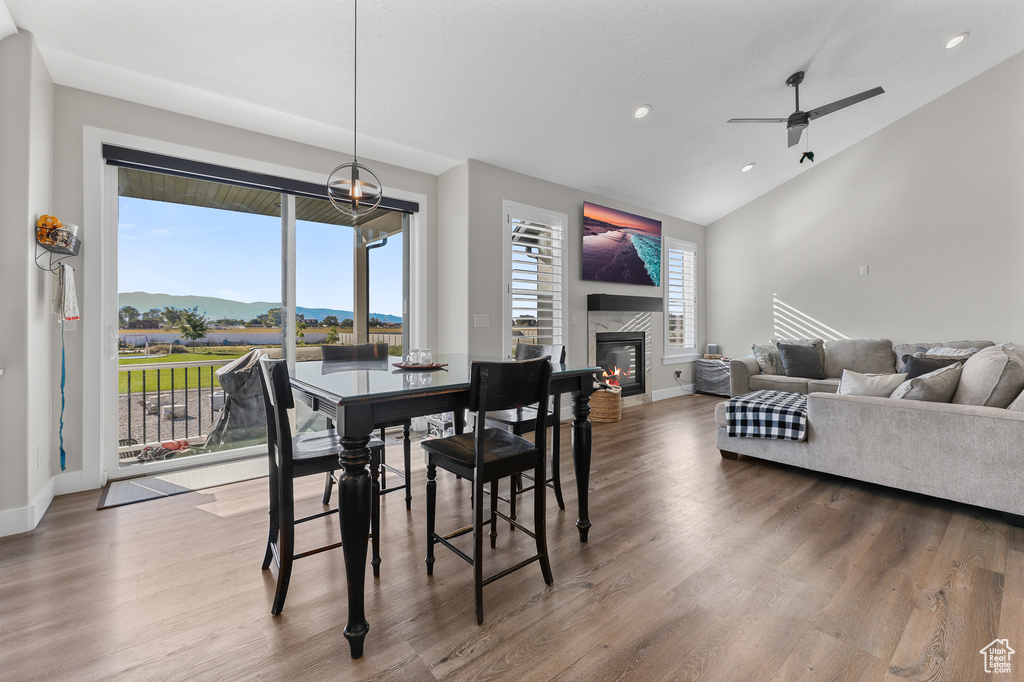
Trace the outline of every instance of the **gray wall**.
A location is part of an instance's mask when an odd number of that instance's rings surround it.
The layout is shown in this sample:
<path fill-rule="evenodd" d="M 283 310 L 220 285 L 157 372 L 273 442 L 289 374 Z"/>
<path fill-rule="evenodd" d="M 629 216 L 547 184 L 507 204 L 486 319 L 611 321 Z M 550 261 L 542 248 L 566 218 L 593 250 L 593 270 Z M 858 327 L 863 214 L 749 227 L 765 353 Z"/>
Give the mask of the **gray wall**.
<path fill-rule="evenodd" d="M 50 367 L 51 331 L 57 318 L 49 313 L 50 275 L 35 267 L 35 219 L 42 214 L 53 214 L 51 186 L 53 151 L 52 119 L 54 87 L 31 33 L 23 32 L 0 41 L 0 242 L 0 290 L 3 294 L 0 310 L 0 365 L 4 370 L 0 386 L 0 534 L 37 521 L 53 493 L 50 484 L 51 396 L 59 394 L 58 377 L 52 376 Z"/>
<path fill-rule="evenodd" d="M 570 362 L 587 363 L 587 325 L 586 296 L 590 293 L 602 293 L 662 297 L 662 288 L 636 286 L 585 281 L 581 279 L 582 210 L 584 200 L 662 220 L 663 234 L 696 243 L 698 248 L 698 349 L 705 343 L 704 324 L 703 275 L 704 227 L 676 218 L 507 170 L 471 159 L 466 165 L 468 170 L 468 207 L 467 224 L 469 251 L 467 285 L 460 290 L 457 286 L 443 288 L 439 279 L 439 298 L 466 297 L 466 316 L 461 320 L 467 340 L 468 351 L 473 354 L 489 355 L 500 354 L 503 346 L 502 329 L 503 294 L 502 287 L 502 225 L 504 200 L 567 214 L 568 220 L 565 259 L 568 316 L 577 315 L 577 326 L 568 326 L 567 355 Z M 693 363 L 663 366 L 661 360 L 663 349 L 663 329 L 655 327 L 652 352 L 652 390 L 674 388 L 693 381 Z M 492 324 L 486 328 L 473 328 L 473 314 L 488 313 Z M 673 374 L 677 368 L 684 372 L 678 383 Z"/>
<path fill-rule="evenodd" d="M 751 342 L 763 343 L 774 335 L 773 297 L 850 337 L 885 337 L 897 343 L 971 338 L 1024 342 L 1024 299 L 1019 292 L 1024 240 L 1024 56 L 1023 52 L 707 227 L 707 261 L 708 340 L 722 344 L 725 355 L 748 355 Z M 858 275 L 860 265 L 869 265 L 869 275 Z"/>
<path fill-rule="evenodd" d="M 83 128 L 87 126 L 163 141 L 321 174 L 324 179 L 344 154 L 82 91 L 58 86 L 55 93 L 54 126 L 55 165 L 53 174 L 54 210 L 62 219 L 81 225 L 83 254 L 76 258 L 79 275 L 79 294 L 83 317 L 98 314 L 85 304 L 91 288 L 99 286 L 100 273 L 87 271 L 82 258 L 88 248 L 97 248 L 100 225 L 86 223 L 84 212 Z M 68 365 L 69 409 L 65 416 L 65 441 L 71 445 L 68 454 L 69 468 L 81 468 L 83 447 L 94 447 L 93 443 L 83 443 L 83 406 L 96 398 L 96 388 L 83 385 L 83 367 L 86 362 L 95 362 L 95 358 L 86 358 L 82 336 L 81 332 L 68 336 Z M 436 176 L 366 159 L 387 187 L 422 194 L 428 197 L 424 209 L 428 227 L 428 241 L 433 241 L 436 222 Z"/>

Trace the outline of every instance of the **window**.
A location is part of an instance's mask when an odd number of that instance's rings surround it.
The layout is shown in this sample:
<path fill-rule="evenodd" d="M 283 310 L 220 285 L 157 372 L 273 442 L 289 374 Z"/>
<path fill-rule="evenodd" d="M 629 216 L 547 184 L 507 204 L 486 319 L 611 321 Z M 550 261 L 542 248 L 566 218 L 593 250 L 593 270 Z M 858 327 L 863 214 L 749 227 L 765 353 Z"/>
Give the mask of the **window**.
<path fill-rule="evenodd" d="M 666 280 L 664 292 L 665 310 L 665 357 L 681 361 L 683 357 L 696 354 L 696 244 L 665 237 L 666 266 Z"/>
<path fill-rule="evenodd" d="M 516 345 L 521 341 L 533 344 L 564 344 L 563 313 L 564 290 L 563 269 L 563 243 L 567 216 L 505 201 L 504 206 L 504 274 L 505 294 L 504 317 L 504 352 L 510 357 L 514 356 Z"/>

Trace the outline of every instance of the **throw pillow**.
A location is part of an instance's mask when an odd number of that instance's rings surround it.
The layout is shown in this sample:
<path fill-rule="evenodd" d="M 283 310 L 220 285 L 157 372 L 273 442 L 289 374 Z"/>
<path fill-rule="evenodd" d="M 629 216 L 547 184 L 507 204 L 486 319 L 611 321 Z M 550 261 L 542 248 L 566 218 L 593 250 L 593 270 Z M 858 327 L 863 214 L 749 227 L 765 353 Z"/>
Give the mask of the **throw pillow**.
<path fill-rule="evenodd" d="M 960 384 L 953 398 L 953 403 L 1006 408 L 1024 389 L 1024 352 L 1003 346 L 991 346 L 980 351 L 965 362 Z"/>
<path fill-rule="evenodd" d="M 1024 412 L 1024 390 L 1007 408 L 1008 410 L 1013 411 Z"/>
<path fill-rule="evenodd" d="M 778 350 L 774 345 L 768 344 L 759 345 L 754 343 L 751 347 L 752 352 L 757 361 L 762 373 L 773 375 L 783 375 L 784 371 L 781 356 Z"/>
<path fill-rule="evenodd" d="M 940 368 L 954 364 L 960 361 L 954 357 L 941 358 L 917 357 L 914 355 L 904 355 L 902 359 L 904 364 L 899 373 L 907 375 L 907 379 L 913 379 Z"/>
<path fill-rule="evenodd" d="M 808 345 L 779 343 L 778 347 L 786 376 L 813 379 L 825 379 L 821 357 L 816 346 Z"/>
<path fill-rule="evenodd" d="M 837 339 L 829 341 L 825 350 L 824 370 L 828 377 L 842 377 L 844 369 L 849 369 L 855 372 L 869 374 L 893 373 L 895 360 L 892 343 L 889 339 Z"/>
<path fill-rule="evenodd" d="M 897 358 L 896 365 L 897 372 L 902 368 L 902 356 L 926 351 L 931 348 L 939 347 L 958 348 L 981 348 L 992 346 L 994 342 L 983 340 L 977 341 L 963 341 L 922 343 L 910 344 L 898 344 L 894 349 Z"/>
<path fill-rule="evenodd" d="M 824 340 L 820 338 L 816 339 L 771 339 L 769 343 L 778 347 L 779 344 L 791 344 L 809 346 L 813 346 L 817 349 L 822 367 L 823 369 L 825 365 L 825 361 Z"/>
<path fill-rule="evenodd" d="M 838 390 L 838 394 L 880 397 L 889 397 L 897 387 L 908 378 L 903 374 L 885 373 L 872 374 L 855 372 L 851 370 L 844 370 L 842 376 Z"/>
<path fill-rule="evenodd" d="M 901 399 L 948 403 L 956 391 L 961 378 L 962 364 L 956 363 L 906 381 L 897 388 L 890 397 Z"/>

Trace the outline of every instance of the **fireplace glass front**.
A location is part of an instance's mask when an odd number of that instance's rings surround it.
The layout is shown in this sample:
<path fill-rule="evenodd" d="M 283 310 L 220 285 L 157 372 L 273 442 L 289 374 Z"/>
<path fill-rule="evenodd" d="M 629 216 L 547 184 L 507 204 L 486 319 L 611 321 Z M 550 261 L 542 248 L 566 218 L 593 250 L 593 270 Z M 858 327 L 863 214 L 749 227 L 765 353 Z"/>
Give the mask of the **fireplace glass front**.
<path fill-rule="evenodd" d="M 645 336 L 643 332 L 598 332 L 596 336 L 596 365 L 603 369 L 603 376 L 598 378 L 609 384 L 622 386 L 622 396 L 643 394 L 646 390 L 645 383 L 646 378 L 645 365 Z"/>

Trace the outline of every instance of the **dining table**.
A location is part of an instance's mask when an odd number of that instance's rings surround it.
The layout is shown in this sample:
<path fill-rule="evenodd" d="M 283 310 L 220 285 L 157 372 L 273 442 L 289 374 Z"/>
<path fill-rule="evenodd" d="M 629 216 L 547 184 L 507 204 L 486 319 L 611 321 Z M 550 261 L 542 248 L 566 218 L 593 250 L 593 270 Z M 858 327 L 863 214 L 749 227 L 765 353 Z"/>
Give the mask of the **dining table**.
<path fill-rule="evenodd" d="M 352 658 L 361 658 L 369 627 L 364 608 L 364 593 L 370 522 L 371 496 L 370 451 L 367 446 L 375 427 L 410 418 L 452 412 L 454 432 L 462 433 L 469 400 L 471 364 L 478 361 L 510 361 L 505 359 L 464 354 L 434 354 L 434 368 L 401 369 L 401 357 L 367 361 L 311 361 L 295 363 L 290 382 L 295 399 L 332 420 L 340 435 L 343 449 L 339 456 L 338 499 L 342 544 L 348 588 L 348 619 L 344 634 L 349 644 Z M 572 455 L 577 491 L 578 516 L 576 524 L 581 542 L 586 542 L 591 525 L 588 508 L 588 492 L 591 462 L 592 433 L 590 419 L 590 397 L 595 389 L 595 374 L 602 370 L 594 366 L 552 363 L 550 395 L 570 394 L 572 403 Z"/>

